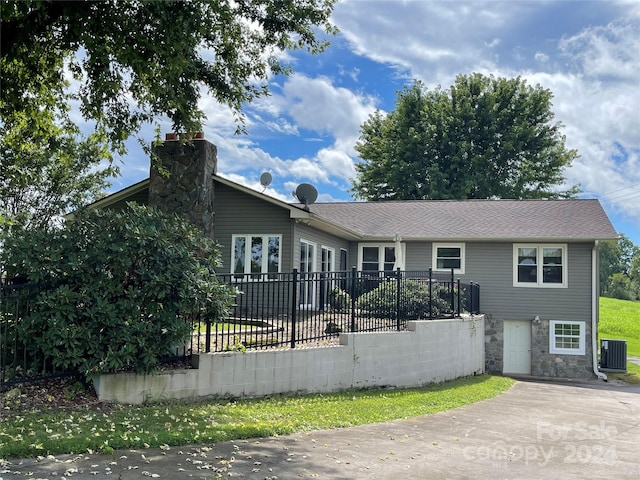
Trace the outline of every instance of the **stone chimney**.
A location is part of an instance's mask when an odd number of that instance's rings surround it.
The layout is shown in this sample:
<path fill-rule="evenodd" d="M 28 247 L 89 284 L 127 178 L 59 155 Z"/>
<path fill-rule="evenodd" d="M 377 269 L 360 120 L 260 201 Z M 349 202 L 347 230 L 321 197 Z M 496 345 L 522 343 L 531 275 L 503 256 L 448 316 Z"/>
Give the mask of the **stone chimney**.
<path fill-rule="evenodd" d="M 174 213 L 187 220 L 200 229 L 206 237 L 214 239 L 214 198 L 215 194 L 213 176 L 216 172 L 217 166 L 217 147 L 205 139 L 202 133 L 195 135 L 189 144 L 180 143 L 176 134 L 166 134 L 166 140 L 161 144 L 152 148 L 157 160 L 152 163 L 150 171 L 149 205 L 167 213 Z"/>

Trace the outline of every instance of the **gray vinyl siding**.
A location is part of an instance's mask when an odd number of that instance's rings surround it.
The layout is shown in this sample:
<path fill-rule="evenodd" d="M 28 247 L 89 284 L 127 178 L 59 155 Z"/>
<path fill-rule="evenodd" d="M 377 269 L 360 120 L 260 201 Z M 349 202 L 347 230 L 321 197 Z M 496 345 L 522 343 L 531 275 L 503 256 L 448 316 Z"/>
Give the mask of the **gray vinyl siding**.
<path fill-rule="evenodd" d="M 406 242 L 405 252 L 406 256 L 405 262 L 406 270 L 411 271 L 425 271 L 431 268 L 432 258 L 432 244 L 429 242 Z"/>
<path fill-rule="evenodd" d="M 215 227 L 214 232 L 215 238 L 220 244 L 223 267 L 220 271 L 224 273 L 230 273 L 232 235 L 253 234 L 267 234 L 282 235 L 281 254 L 281 272 L 287 272 L 292 270 L 291 258 L 292 221 L 289 217 L 288 209 L 277 206 L 216 182 L 215 191 Z"/>
<path fill-rule="evenodd" d="M 349 246 L 348 255 L 348 268 L 350 269 L 354 267 L 359 268 L 358 263 L 358 242 L 350 242 Z"/>
<path fill-rule="evenodd" d="M 463 282 L 479 283 L 481 291 L 481 312 L 502 318 L 520 319 L 525 318 L 533 318 L 537 315 L 542 318 L 574 320 L 591 320 L 591 249 L 593 245 L 589 243 L 576 243 L 568 244 L 567 254 L 568 258 L 568 288 L 513 287 L 513 242 L 490 243 L 465 242 L 465 274 L 454 275 Z M 432 242 L 406 242 L 406 270 L 426 270 L 432 267 Z"/>
<path fill-rule="evenodd" d="M 536 316 L 547 319 L 570 320 L 591 320 L 591 244 L 584 243 L 576 244 L 568 244 L 567 288 L 513 287 L 513 243 L 508 243 L 466 243 L 466 266 L 465 275 L 460 275 L 461 281 L 473 281 L 480 284 L 481 294 L 481 310 L 485 313 L 499 318 L 520 319 L 531 319 Z"/>

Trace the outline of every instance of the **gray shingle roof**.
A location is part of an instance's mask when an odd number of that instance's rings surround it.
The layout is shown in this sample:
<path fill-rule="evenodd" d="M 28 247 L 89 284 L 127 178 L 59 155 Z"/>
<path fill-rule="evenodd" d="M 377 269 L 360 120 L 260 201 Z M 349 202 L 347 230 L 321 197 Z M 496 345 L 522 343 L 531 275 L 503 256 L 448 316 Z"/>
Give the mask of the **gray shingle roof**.
<path fill-rule="evenodd" d="M 366 238 L 392 238 L 397 232 L 405 239 L 425 239 L 496 240 L 500 239 L 525 240 L 601 240 L 618 238 L 616 232 L 598 200 L 592 199 L 572 199 L 568 200 L 477 200 L 455 201 L 397 201 L 318 203 L 310 205 L 310 212 L 338 225 L 358 233 Z"/>

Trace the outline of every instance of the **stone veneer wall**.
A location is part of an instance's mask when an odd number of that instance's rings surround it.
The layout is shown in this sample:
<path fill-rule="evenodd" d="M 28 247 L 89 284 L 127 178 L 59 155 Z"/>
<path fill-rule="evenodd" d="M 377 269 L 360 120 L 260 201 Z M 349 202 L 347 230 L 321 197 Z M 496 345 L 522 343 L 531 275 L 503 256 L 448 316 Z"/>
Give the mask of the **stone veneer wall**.
<path fill-rule="evenodd" d="M 214 239 L 214 198 L 215 194 L 213 176 L 216 172 L 217 164 L 217 147 L 204 139 L 195 139 L 189 144 L 183 144 L 178 141 L 166 141 L 160 145 L 154 147 L 154 153 L 158 159 L 159 168 L 165 169 L 168 175 L 164 174 L 152 165 L 150 172 L 149 205 L 168 213 L 175 213 L 191 222 L 195 226 L 202 229 L 204 236 Z"/>
<path fill-rule="evenodd" d="M 591 322 L 585 320 L 585 355 L 562 355 L 549 353 L 549 320 L 540 319 L 540 322 L 531 322 L 531 375 L 538 377 L 551 377 L 581 379 L 589 379 L 594 377 L 592 365 Z M 503 370 L 503 357 L 504 341 L 503 332 L 504 324 L 503 319 L 494 317 L 488 314 L 485 317 L 485 351 L 486 371 L 490 373 L 501 374 Z"/>
<path fill-rule="evenodd" d="M 502 319 L 494 319 L 491 314 L 485 314 L 485 368 L 488 373 L 501 374 L 503 370 L 503 323 Z"/>

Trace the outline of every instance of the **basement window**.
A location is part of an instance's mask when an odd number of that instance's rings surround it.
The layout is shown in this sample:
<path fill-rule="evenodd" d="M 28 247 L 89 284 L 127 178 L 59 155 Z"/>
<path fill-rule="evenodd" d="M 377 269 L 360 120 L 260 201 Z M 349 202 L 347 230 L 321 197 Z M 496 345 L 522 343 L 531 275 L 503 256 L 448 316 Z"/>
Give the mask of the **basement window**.
<path fill-rule="evenodd" d="M 550 329 L 549 342 L 550 340 L 549 352 L 556 354 L 581 355 L 585 355 L 585 322 L 579 321 L 556 321 L 552 320 L 550 323 Z"/>

